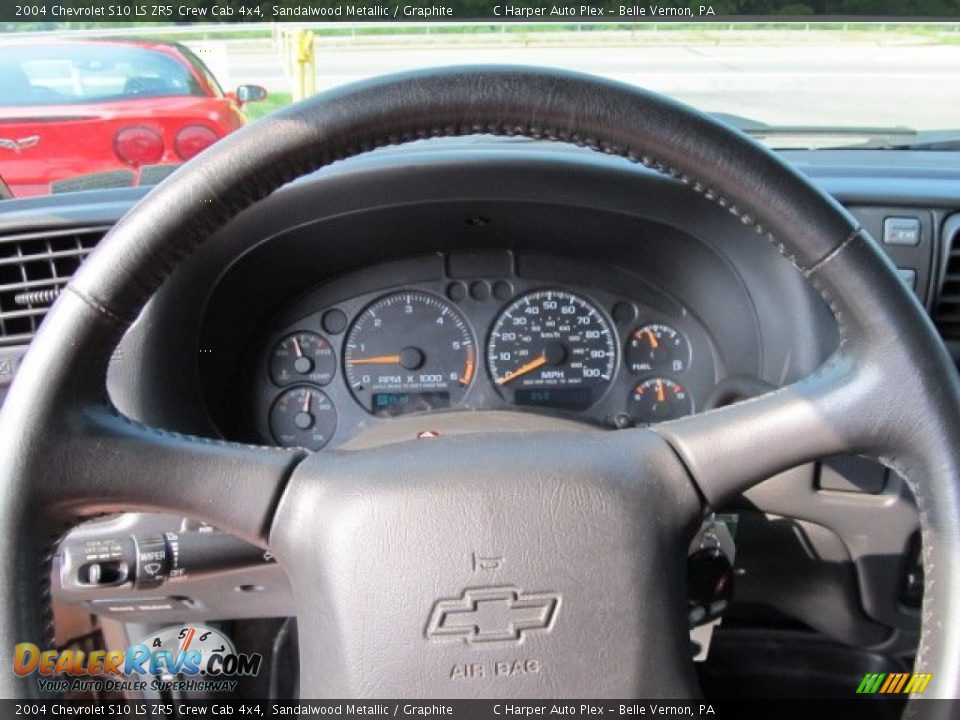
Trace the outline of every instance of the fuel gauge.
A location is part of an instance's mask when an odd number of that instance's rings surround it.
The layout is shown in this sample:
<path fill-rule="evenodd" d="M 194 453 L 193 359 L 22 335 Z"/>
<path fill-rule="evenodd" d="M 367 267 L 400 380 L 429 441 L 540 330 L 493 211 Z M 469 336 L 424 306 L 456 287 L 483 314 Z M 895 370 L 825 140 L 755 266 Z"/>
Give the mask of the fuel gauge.
<path fill-rule="evenodd" d="M 689 344 L 682 333 L 669 325 L 661 324 L 648 324 L 641 327 L 631 334 L 626 351 L 626 360 L 628 368 L 633 372 L 638 374 L 655 371 L 675 373 L 683 372 L 689 364 L 691 355 Z"/>
<path fill-rule="evenodd" d="M 628 396 L 627 411 L 637 424 L 646 425 L 674 419 L 691 414 L 694 408 L 692 399 L 683 386 L 676 382 L 667 378 L 651 378 L 637 385 Z"/>

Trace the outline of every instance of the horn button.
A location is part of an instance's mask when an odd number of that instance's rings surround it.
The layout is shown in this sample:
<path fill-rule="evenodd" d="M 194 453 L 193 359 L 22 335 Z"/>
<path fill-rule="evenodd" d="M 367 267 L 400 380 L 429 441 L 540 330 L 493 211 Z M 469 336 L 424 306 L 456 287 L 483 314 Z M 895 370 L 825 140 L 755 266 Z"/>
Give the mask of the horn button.
<path fill-rule="evenodd" d="M 289 573 L 297 603 L 304 697 L 648 697 L 687 697 L 697 694 L 688 641 L 684 573 L 687 544 L 699 523 L 700 503 L 687 474 L 665 442 L 646 430 L 591 434 L 585 430 L 573 443 L 568 432 L 455 435 L 361 450 L 312 454 L 297 468 L 281 500 L 271 531 L 271 549 Z"/>

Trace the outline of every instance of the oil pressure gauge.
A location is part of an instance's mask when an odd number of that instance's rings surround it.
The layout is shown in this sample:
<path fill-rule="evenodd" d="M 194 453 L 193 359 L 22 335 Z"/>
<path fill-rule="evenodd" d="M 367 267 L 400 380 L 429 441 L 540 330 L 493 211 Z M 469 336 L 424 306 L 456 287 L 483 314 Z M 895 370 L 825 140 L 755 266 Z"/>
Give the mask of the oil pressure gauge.
<path fill-rule="evenodd" d="M 285 447 L 301 447 L 311 450 L 320 450 L 329 442 L 336 428 L 337 422 L 336 410 L 329 398 L 322 390 L 309 386 L 295 386 L 281 393 L 272 406 L 269 417 L 270 430 L 276 442 Z"/>

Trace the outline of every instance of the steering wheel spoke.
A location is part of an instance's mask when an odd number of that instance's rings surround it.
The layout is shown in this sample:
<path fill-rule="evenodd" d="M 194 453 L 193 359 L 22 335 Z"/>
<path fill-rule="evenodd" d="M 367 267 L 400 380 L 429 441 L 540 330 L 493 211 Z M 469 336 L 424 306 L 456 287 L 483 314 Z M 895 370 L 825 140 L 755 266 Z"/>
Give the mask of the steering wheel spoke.
<path fill-rule="evenodd" d="M 289 475 L 307 451 L 261 447 L 181 434 L 140 425 L 105 407 L 85 410 L 73 433 L 59 442 L 47 467 L 48 481 L 36 490 L 43 493 L 41 505 L 55 517 L 70 519 L 130 510 L 180 513 L 201 519 L 254 543 L 264 545 L 275 508 Z"/>
<path fill-rule="evenodd" d="M 871 408 L 875 405 L 880 378 L 869 363 L 863 363 L 852 351 L 841 351 L 828 360 L 818 371 L 804 379 L 766 394 L 728 406 L 663 424 L 653 429 L 672 445 L 684 462 L 708 503 L 717 506 L 739 493 L 779 472 L 828 455 L 871 450 L 868 443 L 871 434 L 865 424 L 872 415 Z"/>

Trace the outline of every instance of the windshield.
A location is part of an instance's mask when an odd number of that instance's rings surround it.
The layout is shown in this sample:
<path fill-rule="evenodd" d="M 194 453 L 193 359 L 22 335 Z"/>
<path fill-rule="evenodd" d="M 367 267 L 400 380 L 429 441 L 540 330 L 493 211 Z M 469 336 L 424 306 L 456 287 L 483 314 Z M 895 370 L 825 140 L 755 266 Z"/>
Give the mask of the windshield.
<path fill-rule="evenodd" d="M 33 43 L 24 31 L 0 42 L 0 174 L 15 197 L 154 183 L 219 139 L 305 95 L 384 73 L 451 64 L 505 63 L 536 65 L 591 73 L 660 92 L 712 114 L 774 148 L 906 148 L 925 150 L 960 149 L 960 24 L 749 24 L 745 23 L 601 25 L 460 23 L 354 25 L 318 24 L 308 26 L 258 25 L 239 31 L 237 25 L 103 27 L 104 39 L 93 28 L 41 33 Z"/>
<path fill-rule="evenodd" d="M 63 104 L 90 103 L 145 97 L 187 95 L 200 95 L 203 91 L 189 67 L 159 52 L 130 46 L 101 43 L 65 43 L 34 46 L 18 44 L 0 48 L 0 85 L 4 90 L 0 97 L 0 106 L 45 106 Z"/>

